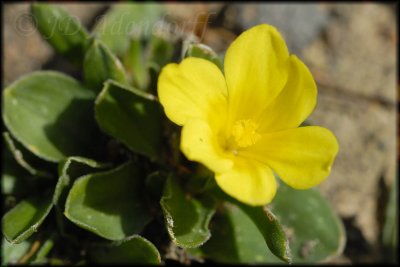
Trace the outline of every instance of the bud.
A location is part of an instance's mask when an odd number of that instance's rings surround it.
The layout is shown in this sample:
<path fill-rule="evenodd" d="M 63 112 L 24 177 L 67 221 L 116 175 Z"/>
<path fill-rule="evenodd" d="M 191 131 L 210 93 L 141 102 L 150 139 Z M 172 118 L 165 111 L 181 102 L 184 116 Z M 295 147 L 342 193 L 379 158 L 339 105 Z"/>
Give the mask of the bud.
<path fill-rule="evenodd" d="M 78 61 L 84 56 L 86 42 L 88 41 L 88 34 L 77 19 L 69 14 L 63 9 L 57 6 L 46 4 L 33 3 L 31 7 L 31 12 L 34 18 L 34 23 L 44 39 L 59 53 L 74 62 Z"/>
<path fill-rule="evenodd" d="M 83 65 L 85 82 L 88 87 L 98 92 L 102 89 L 104 80 L 105 81 L 108 79 L 112 79 L 121 83 L 126 84 L 127 82 L 124 68 L 118 58 L 111 52 L 107 46 L 103 44 L 100 40 L 93 39 L 87 51 L 85 56 Z"/>
<path fill-rule="evenodd" d="M 194 57 L 203 58 L 208 60 L 214 63 L 221 71 L 223 70 L 223 66 L 221 61 L 218 55 L 209 47 L 203 44 L 197 43 L 191 43 L 193 44 L 188 44 L 185 54 L 185 58 L 188 57 Z"/>

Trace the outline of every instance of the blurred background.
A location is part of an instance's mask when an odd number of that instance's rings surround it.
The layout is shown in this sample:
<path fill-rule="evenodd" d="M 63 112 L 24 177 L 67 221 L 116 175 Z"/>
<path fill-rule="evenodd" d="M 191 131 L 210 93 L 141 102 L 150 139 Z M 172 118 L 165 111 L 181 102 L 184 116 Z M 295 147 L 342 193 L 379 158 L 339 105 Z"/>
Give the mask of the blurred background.
<path fill-rule="evenodd" d="M 332 169 L 332 175 L 317 188 L 326 196 L 344 223 L 347 237 L 343 255 L 332 259 L 331 263 L 355 263 L 388 261 L 388 257 L 397 257 L 396 251 L 390 248 L 393 235 L 397 235 L 398 219 L 388 223 L 386 212 L 392 189 L 398 176 L 397 163 L 399 158 L 398 125 L 399 86 L 396 60 L 398 43 L 397 26 L 398 5 L 369 3 L 355 4 L 344 3 L 270 4 L 207 4 L 198 3 L 194 4 L 165 4 L 165 18 L 174 26 L 170 28 L 172 34 L 186 36 L 208 45 L 222 56 L 229 44 L 243 31 L 254 25 L 265 23 L 274 25 L 282 34 L 291 52 L 299 56 L 311 70 L 319 87 L 318 104 L 308 123 L 329 128 L 337 136 L 340 146 L 340 151 Z M 29 12 L 29 4 L 4 4 L 3 13 L 3 88 L 22 75 L 35 70 L 61 68 L 51 48 L 40 36 L 33 25 Z M 90 30 L 110 6 L 102 3 L 68 4 L 61 5 L 82 22 Z M 397 211 L 397 195 L 393 200 Z"/>

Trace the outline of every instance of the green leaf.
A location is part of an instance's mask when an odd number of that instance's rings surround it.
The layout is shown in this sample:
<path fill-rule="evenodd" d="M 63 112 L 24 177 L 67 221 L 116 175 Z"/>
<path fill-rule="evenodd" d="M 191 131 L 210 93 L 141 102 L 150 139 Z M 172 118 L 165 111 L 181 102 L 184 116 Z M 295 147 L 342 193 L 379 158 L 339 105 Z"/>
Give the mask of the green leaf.
<path fill-rule="evenodd" d="M 85 46 L 88 39 L 88 34 L 79 21 L 78 21 L 61 7 L 53 5 L 40 3 L 34 3 L 31 7 L 31 12 L 34 18 L 34 23 L 44 39 L 50 43 L 57 52 L 65 56 L 66 58 L 80 62 L 84 56 Z"/>
<path fill-rule="evenodd" d="M 99 40 L 93 39 L 86 53 L 84 60 L 83 66 L 85 81 L 88 87 L 93 89 L 97 93 L 101 91 L 104 82 L 108 79 L 112 79 L 119 82 L 123 83 L 127 83 L 125 75 L 125 71 L 121 63 L 117 57 Z"/>
<path fill-rule="evenodd" d="M 9 150 L 12 154 L 17 163 L 33 176 L 38 176 L 42 177 L 51 178 L 52 176 L 50 173 L 42 170 L 38 170 L 38 169 L 34 167 L 26 161 L 24 155 L 21 150 L 24 148 L 20 147 L 17 147 L 17 145 L 14 141 L 11 136 L 8 132 L 3 132 L 3 136 L 6 144 Z"/>
<path fill-rule="evenodd" d="M 160 199 L 163 193 L 164 184 L 168 177 L 166 173 L 161 171 L 155 171 L 147 176 L 145 182 L 146 189 L 147 193 L 151 199 L 158 202 Z"/>
<path fill-rule="evenodd" d="M 289 244 L 282 226 L 272 212 L 266 207 L 253 207 L 237 202 L 239 207 L 248 215 L 257 227 L 264 238 L 267 245 L 271 252 L 276 256 L 282 260 L 289 263 L 291 262 L 291 258 Z"/>
<path fill-rule="evenodd" d="M 129 43 L 127 51 L 123 56 L 123 62 L 126 69 L 130 77 L 131 81 L 129 82 L 139 89 L 143 90 L 147 89 L 149 82 L 149 74 L 146 65 L 145 52 L 142 43 L 140 39 L 133 36 L 129 38 Z"/>
<path fill-rule="evenodd" d="M 105 84 L 103 90 L 96 100 L 95 113 L 96 119 L 101 128 L 107 133 L 123 143 L 130 149 L 135 152 L 149 157 L 154 160 L 160 158 L 160 149 L 162 138 L 162 111 L 159 104 L 152 95 L 130 88 L 109 80 Z"/>
<path fill-rule="evenodd" d="M 115 242 L 109 243 L 100 243 L 94 244 L 89 247 L 88 256 L 91 262 L 99 264 L 161 264 L 161 258 L 159 253 L 157 249 L 151 242 L 144 238 L 138 235 L 134 235 L 123 240 Z"/>
<path fill-rule="evenodd" d="M 95 171 L 103 170 L 106 168 L 110 167 L 110 164 L 99 163 L 91 159 L 80 157 L 70 157 L 65 160 L 59 163 L 59 171 L 58 169 L 59 177 L 54 192 L 52 201 L 55 206 L 56 218 L 57 225 L 61 236 L 66 240 L 70 241 L 76 244 L 78 242 L 74 236 L 68 233 L 67 228 L 73 225 L 73 223 L 66 219 L 64 215 L 65 205 L 66 200 L 73 183 L 77 178 Z"/>
<path fill-rule="evenodd" d="M 147 37 L 151 34 L 156 22 L 160 18 L 162 10 L 162 5 L 155 3 L 131 3 L 125 4 L 117 4 L 113 5 L 100 22 L 95 27 L 94 32 L 111 50 L 119 56 L 123 55 L 128 48 L 129 42 L 129 36 L 133 36 L 138 37 L 142 36 Z"/>
<path fill-rule="evenodd" d="M 2 230 L 5 237 L 12 244 L 21 242 L 33 234 L 38 228 L 42 223 L 46 217 L 49 213 L 52 207 L 51 197 L 47 195 L 48 196 L 42 197 L 31 197 L 21 201 L 12 209 L 5 214 L 2 219 Z"/>
<path fill-rule="evenodd" d="M 319 192 L 313 189 L 305 190 L 295 190 L 281 183 L 277 193 L 270 207 L 279 220 L 285 227 L 289 240 L 290 248 L 292 252 L 292 259 L 293 263 L 306 263 L 323 261 L 340 254 L 343 249 L 345 241 L 345 235 L 343 226 L 340 220 L 334 212 L 326 199 L 321 196 Z"/>
<path fill-rule="evenodd" d="M 156 63 L 159 67 L 160 70 L 164 65 L 165 65 L 170 62 L 173 56 L 174 49 L 175 45 L 173 41 L 169 40 L 165 37 L 156 35 L 153 35 L 149 41 L 149 47 L 148 45 L 149 53 L 149 57 L 148 61 Z"/>
<path fill-rule="evenodd" d="M 149 93 L 156 95 L 158 94 L 157 89 L 158 77 L 161 70 L 158 65 L 152 62 L 148 62 L 147 68 L 147 72 L 149 75 L 149 82 L 146 90 Z"/>
<path fill-rule="evenodd" d="M 280 222 L 268 208 L 263 206 L 256 206 L 256 207 L 247 205 L 235 199 L 223 192 L 220 188 L 216 186 L 215 179 L 213 179 L 214 187 L 213 185 L 209 186 L 210 190 L 216 197 L 234 204 L 240 208 L 253 222 L 258 229 L 268 247 L 268 253 L 271 252 L 277 257 L 283 261 L 290 263 L 291 261 L 291 253 L 288 241 L 283 227 Z"/>
<path fill-rule="evenodd" d="M 161 206 L 164 214 L 165 222 L 169 235 L 173 242 L 177 245 L 184 248 L 191 248 L 200 246 L 210 238 L 210 232 L 208 228 L 209 223 L 215 211 L 215 206 L 211 199 L 204 198 L 197 199 L 185 194 L 183 190 L 180 186 L 176 178 L 170 176 L 166 182 L 163 195 L 160 201 Z"/>
<path fill-rule="evenodd" d="M 31 176 L 28 172 L 17 163 L 15 159 L 11 153 L 7 148 L 3 146 L 2 148 L 1 167 L 2 165 L 1 180 L 1 188 L 3 194 L 11 194 L 16 196 L 25 194 L 28 190 L 27 182 L 27 178 Z"/>
<path fill-rule="evenodd" d="M 203 44 L 197 43 L 190 43 L 192 44 L 188 44 L 187 49 L 185 54 L 185 58 L 188 57 L 195 57 L 202 58 L 208 60 L 218 66 L 218 67 L 222 72 L 223 70 L 223 65 L 220 58 L 219 57 L 211 48 Z"/>
<path fill-rule="evenodd" d="M 137 72 L 133 71 L 133 82 L 137 81 L 141 89 L 145 90 L 148 92 L 156 94 L 157 92 L 157 81 L 159 73 L 164 65 L 170 62 L 173 56 L 175 46 L 175 41 L 169 40 L 165 37 L 160 34 L 154 34 L 150 39 L 146 48 L 145 55 L 140 57 L 141 62 L 134 62 L 136 67 L 132 69 L 140 70 Z"/>
<path fill-rule="evenodd" d="M 64 205 L 68 192 L 76 178 L 91 173 L 97 169 L 103 169 L 109 167 L 109 164 L 99 163 L 91 159 L 80 157 L 69 157 L 65 160 L 59 163 L 59 179 L 58 179 L 53 197 L 53 203 L 59 207 L 64 211 Z"/>
<path fill-rule="evenodd" d="M 114 240 L 119 240 L 131 235 L 139 233 L 150 220 L 151 218 L 144 194 L 144 178 L 139 167 L 134 162 L 129 162 L 110 171 L 86 175 L 79 178 L 75 181 L 68 195 L 65 207 L 65 214 L 67 218 L 79 226 L 107 239 Z"/>
<path fill-rule="evenodd" d="M 31 241 L 25 240 L 18 244 L 12 244 L 8 242 L 5 238 L 3 238 L 2 243 L 2 266 L 13 264 L 17 264 L 18 260 L 22 258 L 28 251 L 31 246 Z"/>
<path fill-rule="evenodd" d="M 22 77 L 6 88 L 3 93 L 3 120 L 12 135 L 32 153 L 46 160 L 56 162 L 72 155 L 80 155 L 90 157 L 98 153 L 99 147 L 98 143 L 101 135 L 93 117 L 94 93 L 80 85 L 78 81 L 61 73 L 53 71 L 38 71 Z"/>
<path fill-rule="evenodd" d="M 279 259 L 270 252 L 263 237 L 257 227 L 247 215 L 240 209 L 236 206 L 226 201 L 218 211 L 211 222 L 210 226 L 212 237 L 202 246 L 195 251 L 189 249 L 189 253 L 204 257 L 215 261 L 219 263 L 230 264 L 251 264 L 274 263 L 283 263 Z"/>

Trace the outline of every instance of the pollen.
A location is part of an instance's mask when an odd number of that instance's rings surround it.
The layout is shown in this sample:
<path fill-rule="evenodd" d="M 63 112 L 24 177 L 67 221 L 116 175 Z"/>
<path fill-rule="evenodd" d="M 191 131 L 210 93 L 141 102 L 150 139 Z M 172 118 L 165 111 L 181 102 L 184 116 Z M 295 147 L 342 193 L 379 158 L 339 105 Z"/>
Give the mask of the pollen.
<path fill-rule="evenodd" d="M 234 123 L 234 124 L 231 131 L 231 134 L 236 143 L 237 147 L 242 148 L 248 147 L 253 145 L 259 140 L 261 136 L 257 132 L 258 124 L 251 120 L 239 120 Z"/>

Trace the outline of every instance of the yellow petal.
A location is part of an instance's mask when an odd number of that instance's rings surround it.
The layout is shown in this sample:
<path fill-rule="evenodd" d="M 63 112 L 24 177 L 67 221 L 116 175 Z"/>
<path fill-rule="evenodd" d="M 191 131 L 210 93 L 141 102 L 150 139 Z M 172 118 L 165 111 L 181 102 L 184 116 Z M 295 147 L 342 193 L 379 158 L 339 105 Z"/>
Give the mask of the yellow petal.
<path fill-rule="evenodd" d="M 196 119 L 190 119 L 183 127 L 181 135 L 181 150 L 189 160 L 197 161 L 203 164 L 211 170 L 215 172 L 223 172 L 228 170 L 232 167 L 233 163 L 222 150 L 218 142 L 217 136 L 208 123 L 202 120 Z"/>
<path fill-rule="evenodd" d="M 220 118 L 226 114 L 227 110 L 227 90 L 223 74 L 216 65 L 204 59 L 191 57 L 185 59 L 179 64 L 171 63 L 164 67 L 158 79 L 158 96 L 168 118 L 172 121 L 179 125 L 184 125 L 187 120 L 191 118 L 198 118 L 206 120 Z"/>
<path fill-rule="evenodd" d="M 237 157 L 234 162 L 234 166 L 230 171 L 222 173 L 217 173 L 215 176 L 216 181 L 220 188 L 226 193 L 244 203 L 255 206 L 260 205 L 264 205 L 270 202 L 275 195 L 277 187 L 276 180 L 272 171 L 268 166 L 261 164 L 256 161 L 249 161 L 245 159 Z"/>
<path fill-rule="evenodd" d="M 311 113 L 314 109 L 316 105 L 317 95 L 317 88 L 312 75 L 307 67 L 303 62 L 294 55 L 291 55 L 289 59 L 288 78 L 287 82 L 284 88 L 278 96 L 264 111 L 259 120 L 260 122 L 260 126 L 258 130 L 260 133 L 276 131 L 298 127 Z"/>
<path fill-rule="evenodd" d="M 224 70 L 228 89 L 230 124 L 231 126 L 236 120 L 254 118 L 258 116 L 265 108 L 279 93 L 285 85 L 287 77 L 287 62 L 289 55 L 286 45 L 279 32 L 273 27 L 269 25 L 263 24 L 254 27 L 244 32 L 231 44 L 226 53 L 224 61 Z"/>
<path fill-rule="evenodd" d="M 330 173 L 331 167 L 339 149 L 337 141 L 335 137 L 328 129 L 316 126 L 308 126 L 266 134 L 261 137 L 257 144 L 245 150 L 240 152 L 241 156 L 256 160 L 268 165 L 275 171 L 286 184 L 296 189 L 308 189 L 318 184 L 326 178 Z"/>

